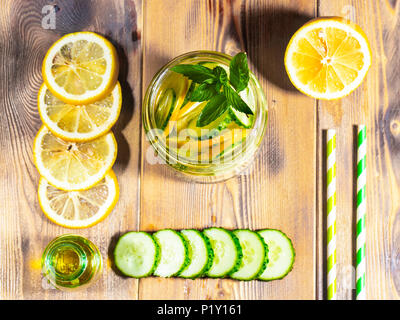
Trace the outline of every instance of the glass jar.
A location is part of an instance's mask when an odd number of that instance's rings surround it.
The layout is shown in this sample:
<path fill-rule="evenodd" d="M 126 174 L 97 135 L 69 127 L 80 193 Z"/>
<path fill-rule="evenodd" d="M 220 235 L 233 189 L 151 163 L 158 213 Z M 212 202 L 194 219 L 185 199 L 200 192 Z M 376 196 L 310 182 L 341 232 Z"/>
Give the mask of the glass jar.
<path fill-rule="evenodd" d="M 229 117 L 213 128 L 211 133 L 204 135 L 198 133 L 199 129 L 186 118 L 197 112 L 196 116 L 201 112 L 201 108 L 206 102 L 201 105 L 187 101 L 187 94 L 191 89 L 190 80 L 171 70 L 172 67 L 181 64 L 197 64 L 209 67 L 214 66 L 224 67 L 229 76 L 229 65 L 232 57 L 222 53 L 210 51 L 194 51 L 179 56 L 168 63 L 158 71 L 148 86 L 144 99 L 142 116 L 146 137 L 154 149 L 158 159 L 167 164 L 189 180 L 199 182 L 216 182 L 230 178 L 241 172 L 253 161 L 260 146 L 266 130 L 268 109 L 265 96 L 258 81 L 252 72 L 246 89 L 239 94 L 252 109 L 253 113 L 251 126 L 243 127 L 238 125 L 237 118 Z M 164 114 L 171 117 L 165 127 L 159 128 L 161 123 L 157 114 L 175 97 L 178 110 L 171 108 L 171 115 Z M 146 152 L 145 161 L 154 162 L 154 158 L 149 160 L 149 152 Z M 172 86 L 173 91 L 169 91 L 168 86 Z M 191 132 L 197 134 L 195 140 Z M 181 134 L 185 130 L 185 134 Z"/>

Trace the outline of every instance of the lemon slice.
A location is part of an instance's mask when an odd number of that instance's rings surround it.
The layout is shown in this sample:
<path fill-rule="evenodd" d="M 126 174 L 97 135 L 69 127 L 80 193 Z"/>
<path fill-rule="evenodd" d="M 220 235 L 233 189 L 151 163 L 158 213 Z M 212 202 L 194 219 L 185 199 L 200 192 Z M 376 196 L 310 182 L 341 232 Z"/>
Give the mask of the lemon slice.
<path fill-rule="evenodd" d="M 93 140 L 86 142 L 69 142 L 61 139 L 55 136 L 48 130 L 46 126 L 42 126 L 36 136 L 33 149 L 35 164 L 39 172 L 50 184 L 59 189 L 67 191 L 73 191 L 89 189 L 103 179 L 106 174 L 111 168 L 115 161 L 117 153 L 117 145 L 114 136 L 111 132 Z"/>
<path fill-rule="evenodd" d="M 64 103 L 52 94 L 45 84 L 42 85 L 38 94 L 38 107 L 40 116 L 43 122 L 54 135 L 65 140 L 72 141 L 86 141 L 91 140 L 104 134 L 110 130 L 117 120 L 119 116 L 122 102 L 121 88 L 118 82 L 112 92 L 105 99 L 84 105 L 73 105 Z"/>
<path fill-rule="evenodd" d="M 285 55 L 285 66 L 290 79 L 294 86 L 303 93 L 314 98 L 330 100 L 342 98 L 356 89 L 363 81 L 371 65 L 372 54 L 367 37 L 360 27 L 351 22 L 339 17 L 331 17 L 329 18 L 317 18 L 307 23 L 294 34 L 289 43 Z"/>
<path fill-rule="evenodd" d="M 116 49 L 107 39 L 93 32 L 78 32 L 65 35 L 53 44 L 45 56 L 42 67 L 42 73 L 44 81 L 51 92 L 58 98 L 66 103 L 75 104 L 85 104 L 104 99 L 113 89 L 117 81 L 118 75 L 118 59 Z"/>
<path fill-rule="evenodd" d="M 119 194 L 119 190 L 117 178 L 111 169 L 100 182 L 88 190 L 80 191 L 64 191 L 56 188 L 49 184 L 45 178 L 41 177 L 38 190 L 39 203 L 44 213 L 50 220 L 58 225 L 69 228 L 84 228 L 92 226 L 105 219 L 113 209 L 118 200 Z"/>

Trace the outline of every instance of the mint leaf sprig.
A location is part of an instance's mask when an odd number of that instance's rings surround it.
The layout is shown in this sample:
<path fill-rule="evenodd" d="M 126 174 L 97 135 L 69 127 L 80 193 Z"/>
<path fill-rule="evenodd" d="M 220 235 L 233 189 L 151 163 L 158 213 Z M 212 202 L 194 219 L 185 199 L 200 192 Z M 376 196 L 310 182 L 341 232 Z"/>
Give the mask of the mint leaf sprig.
<path fill-rule="evenodd" d="M 188 78 L 198 85 L 193 90 L 190 94 L 189 100 L 198 102 L 209 101 L 202 110 L 197 121 L 197 127 L 204 127 L 218 118 L 230 107 L 235 109 L 248 115 L 254 113 L 244 100 L 240 97 L 239 92 L 243 90 L 247 87 L 249 80 L 249 72 L 247 56 L 243 51 L 234 56 L 230 63 L 229 70 L 230 74 L 229 79 L 227 73 L 222 67 L 218 66 L 212 69 L 206 67 L 202 65 L 182 64 L 172 67 L 171 70 L 181 74 Z"/>

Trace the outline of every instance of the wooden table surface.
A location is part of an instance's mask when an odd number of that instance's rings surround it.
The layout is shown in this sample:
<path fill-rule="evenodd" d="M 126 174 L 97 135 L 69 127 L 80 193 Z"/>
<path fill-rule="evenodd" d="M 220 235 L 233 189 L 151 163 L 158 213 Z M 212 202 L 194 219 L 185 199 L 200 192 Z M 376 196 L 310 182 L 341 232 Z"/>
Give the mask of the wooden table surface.
<path fill-rule="evenodd" d="M 338 298 L 353 299 L 354 255 L 354 126 L 364 122 L 368 127 L 367 240 L 367 298 L 372 299 L 400 299 L 400 106 L 397 101 L 400 93 L 400 1 L 389 0 L 115 0 L 3 0 L 0 15 L 0 184 L 0 299 L 325 299 L 324 200 L 323 147 L 325 129 L 337 128 L 338 193 L 337 198 L 337 228 Z M 120 199 L 113 213 L 103 222 L 89 229 L 75 231 L 54 225 L 42 213 L 37 200 L 38 173 L 33 163 L 32 150 L 33 139 L 41 124 L 36 105 L 37 92 L 42 82 L 41 63 L 49 46 L 63 34 L 84 30 L 94 31 L 106 36 L 117 46 L 120 59 L 120 80 L 124 93 L 121 117 L 113 130 L 118 140 L 119 154 L 114 168 L 121 188 Z M 212 184 L 196 184 L 183 181 L 164 165 L 150 163 L 152 151 L 144 136 L 141 121 L 141 103 L 146 87 L 157 70 L 171 59 L 182 53 L 200 49 L 215 50 L 233 55 L 241 50 L 248 53 L 252 69 L 259 79 L 266 95 L 269 107 L 268 129 L 260 151 L 251 168 L 239 176 L 222 183 Z M 280 228 L 292 238 L 296 251 L 296 260 L 293 271 L 283 280 L 270 282 L 205 279 L 197 280 L 146 278 L 141 280 L 124 278 L 115 272 L 111 256 L 117 237 L 130 230 L 157 230 L 163 228 L 203 228 L 218 225 L 227 228 Z M 373 63 L 365 82 L 353 93 L 340 101 L 324 102 L 309 98 L 296 91 L 289 81 L 284 69 L 283 54 L 290 37 L 303 23 L 317 16 L 343 16 L 356 22 L 365 30 L 372 47 Z M 66 293 L 47 288 L 40 275 L 40 257 L 47 243 L 56 236 L 72 232 L 85 236 L 99 246 L 107 264 L 100 280 L 86 290 Z M 42 28 L 43 10 L 44 5 L 54 5 L 56 10 L 56 29 Z"/>

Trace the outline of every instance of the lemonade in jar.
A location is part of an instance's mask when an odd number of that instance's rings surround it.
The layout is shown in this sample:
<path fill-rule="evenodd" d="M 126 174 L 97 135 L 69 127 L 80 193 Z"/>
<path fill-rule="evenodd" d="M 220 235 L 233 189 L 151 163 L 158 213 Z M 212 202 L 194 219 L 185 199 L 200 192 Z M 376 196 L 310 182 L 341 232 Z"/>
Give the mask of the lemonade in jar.
<path fill-rule="evenodd" d="M 252 161 L 265 133 L 267 120 L 267 106 L 265 97 L 259 83 L 248 67 L 247 57 L 245 53 L 240 53 L 233 57 L 221 53 L 208 51 L 197 51 L 184 54 L 171 61 L 157 73 L 148 87 L 143 103 L 143 121 L 147 137 L 159 157 L 174 169 L 199 182 L 213 182 L 230 178 L 244 169 Z"/>

